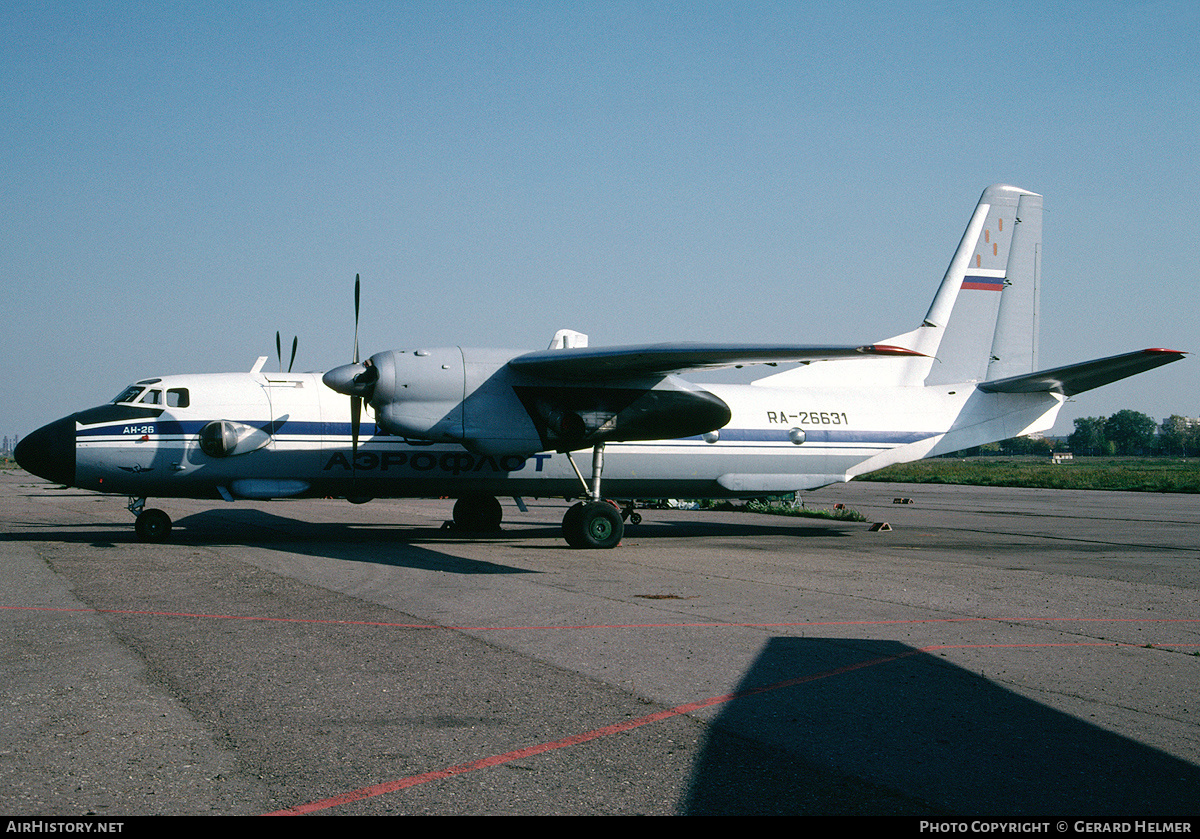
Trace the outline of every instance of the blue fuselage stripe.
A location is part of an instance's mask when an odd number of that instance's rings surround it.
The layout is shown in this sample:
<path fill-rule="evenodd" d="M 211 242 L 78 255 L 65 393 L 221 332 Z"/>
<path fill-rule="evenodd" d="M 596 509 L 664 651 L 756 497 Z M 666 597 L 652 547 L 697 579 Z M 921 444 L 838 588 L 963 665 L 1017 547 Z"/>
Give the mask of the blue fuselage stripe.
<path fill-rule="evenodd" d="M 208 420 L 184 421 L 156 419 L 151 421 L 129 422 L 77 429 L 77 438 L 185 437 L 197 435 Z M 899 431 L 810 428 L 805 430 L 807 443 L 844 444 L 903 445 L 934 437 L 934 431 Z M 295 421 L 288 420 L 275 427 L 269 422 L 244 422 L 244 424 L 274 435 L 278 439 L 301 439 L 324 438 L 333 441 L 351 436 L 351 424 Z M 724 428 L 719 430 L 719 442 L 760 443 L 791 443 L 788 429 L 738 429 Z M 365 427 L 359 436 L 363 443 L 379 438 L 389 441 L 408 442 L 398 438 L 367 432 Z M 700 436 L 680 438 L 687 441 L 702 441 Z M 412 441 L 417 445 L 429 445 L 423 441 Z"/>

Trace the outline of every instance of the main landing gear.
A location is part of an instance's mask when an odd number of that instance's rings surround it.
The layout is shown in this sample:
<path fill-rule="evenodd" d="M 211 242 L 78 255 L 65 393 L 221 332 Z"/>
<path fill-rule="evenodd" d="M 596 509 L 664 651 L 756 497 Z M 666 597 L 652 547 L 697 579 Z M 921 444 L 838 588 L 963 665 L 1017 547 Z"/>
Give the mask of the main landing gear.
<path fill-rule="evenodd" d="M 592 482 L 590 488 L 572 459 L 570 452 L 565 452 L 568 460 L 587 491 L 588 500 L 579 502 L 569 508 L 563 519 L 562 527 L 565 540 L 572 548 L 614 548 L 620 543 L 624 529 L 624 518 L 620 509 L 602 498 L 600 491 L 604 446 L 602 442 L 593 448 L 592 471 Z"/>
<path fill-rule="evenodd" d="M 169 538 L 172 527 L 172 521 L 169 515 L 159 509 L 144 509 L 146 498 L 130 498 L 127 508 L 136 516 L 135 523 L 135 531 L 139 539 L 144 542 L 155 543 L 165 542 Z"/>
<path fill-rule="evenodd" d="M 624 523 L 619 510 L 607 501 L 593 501 L 579 502 L 570 507 L 564 517 L 562 525 L 564 538 L 572 548 L 612 548 L 617 546 L 623 537 Z"/>

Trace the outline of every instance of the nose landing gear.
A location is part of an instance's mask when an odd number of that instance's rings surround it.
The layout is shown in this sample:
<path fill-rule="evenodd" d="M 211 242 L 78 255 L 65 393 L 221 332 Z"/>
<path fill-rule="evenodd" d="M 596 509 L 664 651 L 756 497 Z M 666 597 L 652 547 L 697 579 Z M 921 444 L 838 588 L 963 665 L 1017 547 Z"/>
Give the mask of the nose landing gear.
<path fill-rule="evenodd" d="M 135 523 L 135 532 L 141 541 L 151 543 L 159 543 L 164 542 L 169 538 L 172 527 L 172 521 L 169 515 L 159 509 L 145 509 L 146 498 L 130 498 L 127 509 L 136 516 Z"/>

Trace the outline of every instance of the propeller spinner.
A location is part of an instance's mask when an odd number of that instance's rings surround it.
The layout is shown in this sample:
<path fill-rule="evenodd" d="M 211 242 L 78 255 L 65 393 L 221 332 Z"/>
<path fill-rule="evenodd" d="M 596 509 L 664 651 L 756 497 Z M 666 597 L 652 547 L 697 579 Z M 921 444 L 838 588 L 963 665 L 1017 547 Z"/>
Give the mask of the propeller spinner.
<path fill-rule="evenodd" d="M 373 365 L 371 358 L 364 361 L 339 366 L 324 373 L 322 380 L 325 385 L 336 392 L 349 396 L 353 399 L 371 401 L 379 375 L 378 368 Z"/>

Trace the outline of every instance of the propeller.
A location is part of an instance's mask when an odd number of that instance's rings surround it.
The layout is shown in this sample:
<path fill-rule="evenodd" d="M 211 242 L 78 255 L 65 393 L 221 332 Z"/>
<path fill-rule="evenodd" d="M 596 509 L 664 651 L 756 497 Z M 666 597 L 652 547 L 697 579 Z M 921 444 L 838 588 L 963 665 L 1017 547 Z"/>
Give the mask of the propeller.
<path fill-rule="evenodd" d="M 353 362 L 330 370 L 323 377 L 324 384 L 333 390 L 351 396 L 352 471 L 355 467 L 361 422 L 362 403 L 364 399 L 371 400 L 380 373 L 369 358 L 364 362 L 359 363 L 358 329 L 360 310 L 360 277 L 356 273 L 354 293 L 354 312 L 355 322 L 353 356 Z"/>

